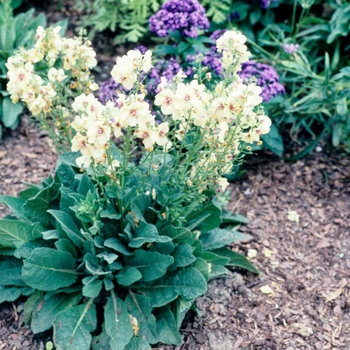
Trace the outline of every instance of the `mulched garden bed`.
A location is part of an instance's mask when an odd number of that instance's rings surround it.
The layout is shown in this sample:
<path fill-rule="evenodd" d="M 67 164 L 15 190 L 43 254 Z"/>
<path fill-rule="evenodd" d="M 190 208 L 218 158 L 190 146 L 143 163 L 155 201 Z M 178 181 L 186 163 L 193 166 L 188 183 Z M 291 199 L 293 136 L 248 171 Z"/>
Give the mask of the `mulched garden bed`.
<path fill-rule="evenodd" d="M 323 150 L 311 154 L 308 159 L 291 164 L 268 154 L 262 154 L 247 161 L 245 165 L 247 172 L 230 186 L 230 210 L 246 216 L 250 221 L 247 225 L 241 226 L 240 231 L 254 236 L 252 241 L 234 246 L 236 250 L 246 254 L 249 249 L 255 249 L 258 255 L 251 260 L 261 272 L 260 276 L 235 270 L 228 276 L 210 282 L 207 293 L 197 300 L 197 307 L 202 315 L 189 317 L 181 329 L 184 341 L 183 347 L 159 346 L 158 350 L 231 350 L 250 349 L 280 350 L 319 349 L 348 350 L 350 346 L 350 163 L 349 156 L 329 153 Z M 0 193 L 14 195 L 25 188 L 24 181 L 38 183 L 54 169 L 56 156 L 50 148 L 48 138 L 24 117 L 20 129 L 9 134 L 0 142 Z M 28 327 L 23 324 L 23 301 L 4 304 L 0 307 L 0 350 L 32 350 L 43 349 L 50 336 L 33 336 Z M 287 215 L 290 210 L 296 211 L 300 216 L 300 222 L 289 221 Z M 273 290 L 274 294 L 263 294 L 260 288 L 268 285 Z M 7 213 L 6 208 L 0 206 L 0 217 Z M 266 249 L 272 252 L 269 258 Z"/>

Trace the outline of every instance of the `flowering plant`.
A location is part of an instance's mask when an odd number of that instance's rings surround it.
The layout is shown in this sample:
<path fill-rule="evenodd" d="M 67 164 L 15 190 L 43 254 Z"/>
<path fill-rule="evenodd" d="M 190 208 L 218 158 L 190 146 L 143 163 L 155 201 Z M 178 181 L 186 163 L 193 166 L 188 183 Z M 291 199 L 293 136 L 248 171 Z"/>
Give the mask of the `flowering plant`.
<path fill-rule="evenodd" d="M 76 97 L 69 112 L 75 118 L 71 124 L 75 132 L 71 142 L 73 151 L 60 156 L 55 176 L 44 180 L 41 186 L 33 186 L 17 198 L 2 196 L 0 201 L 10 207 L 17 218 L 0 219 L 0 252 L 6 251 L 6 256 L 0 259 L 0 301 L 13 301 L 22 294 L 28 297 L 25 318 L 36 334 L 53 327 L 55 344 L 58 349 L 99 349 L 150 349 L 150 345 L 160 342 L 180 345 L 182 340 L 178 330 L 185 315 L 197 297 L 206 292 L 207 280 L 228 272 L 224 266 L 238 267 L 259 273 L 246 258 L 224 246 L 246 237 L 231 228 L 219 228 L 222 223 L 236 223 L 241 220 L 222 209 L 213 197 L 218 188 L 225 189 L 228 183 L 222 176 L 248 151 L 242 142 L 259 142 L 260 136 L 269 131 L 270 119 L 259 109 L 261 89 L 253 84 L 245 85 L 237 74 L 248 55 L 243 34 L 232 31 L 217 39 L 217 49 L 221 52 L 224 78 L 211 92 L 199 81 L 184 82 L 184 75 L 181 71 L 171 80 L 162 79 L 153 102 L 154 110 L 145 100 L 145 88 L 139 78 L 152 68 L 151 52 L 130 51 L 118 60 L 111 73 L 116 82 L 129 90 L 129 94 L 119 94 L 117 101 L 102 105 L 92 94 L 84 92 Z M 53 112 L 56 94 L 42 94 L 45 102 L 41 107 L 46 113 Z M 9 87 L 15 98 L 27 98 L 28 92 L 19 77 L 19 91 L 10 82 Z M 56 38 L 51 29 L 43 33 L 43 37 Z M 71 58 L 63 68 L 62 76 L 71 68 Z M 52 48 L 48 60 L 59 59 Z M 28 99 L 30 109 L 37 98 L 33 84 L 34 100 Z M 88 79 L 81 79 L 84 90 Z M 26 78 L 26 62 L 22 72 Z M 16 68 L 16 59 L 9 62 Z M 81 46 L 76 46 L 72 57 Z M 37 50 L 29 52 L 36 57 Z M 22 51 L 24 58 L 30 55 Z"/>

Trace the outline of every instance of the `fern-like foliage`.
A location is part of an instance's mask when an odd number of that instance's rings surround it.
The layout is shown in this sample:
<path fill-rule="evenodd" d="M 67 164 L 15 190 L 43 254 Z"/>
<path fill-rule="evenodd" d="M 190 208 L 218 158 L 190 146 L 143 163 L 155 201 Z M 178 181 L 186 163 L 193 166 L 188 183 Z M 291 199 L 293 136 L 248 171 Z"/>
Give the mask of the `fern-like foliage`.
<path fill-rule="evenodd" d="M 79 10 L 83 11 L 87 14 L 81 18 L 80 24 L 84 27 L 89 27 L 93 24 L 90 32 L 92 36 L 98 31 L 109 29 L 113 32 L 117 32 L 118 34 L 115 39 L 116 43 L 122 43 L 127 41 L 132 42 L 136 42 L 148 32 L 148 23 L 149 17 L 159 9 L 164 0 L 76 0 L 75 7 Z"/>
<path fill-rule="evenodd" d="M 232 0 L 201 0 L 199 1 L 206 9 L 206 15 L 215 23 L 221 23 L 225 22 L 227 17 L 230 13 Z"/>

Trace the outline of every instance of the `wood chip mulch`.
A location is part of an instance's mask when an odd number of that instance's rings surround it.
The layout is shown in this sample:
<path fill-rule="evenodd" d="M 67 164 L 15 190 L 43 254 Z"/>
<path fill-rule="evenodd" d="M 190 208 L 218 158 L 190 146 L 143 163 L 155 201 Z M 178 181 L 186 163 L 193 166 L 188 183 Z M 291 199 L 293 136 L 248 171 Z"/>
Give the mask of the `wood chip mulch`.
<path fill-rule="evenodd" d="M 231 192 L 230 210 L 247 216 L 250 222 L 239 230 L 253 236 L 253 240 L 233 246 L 234 250 L 247 254 L 249 249 L 255 249 L 258 254 L 251 260 L 261 272 L 260 276 L 234 270 L 227 276 L 210 282 L 207 293 L 197 301 L 197 307 L 202 315 L 193 317 L 182 326 L 183 347 L 157 346 L 157 350 L 297 350 L 301 349 L 320 350 L 350 350 L 350 156 L 336 155 L 323 151 L 314 153 L 307 159 L 291 165 L 267 154 L 252 158 L 246 163 L 247 174 L 230 186 Z M 56 157 L 49 147 L 47 137 L 25 118 L 20 129 L 7 136 L 0 143 L 0 194 L 14 195 L 26 187 L 21 181 L 37 183 L 55 168 Z M 32 350 L 43 349 L 46 339 L 34 336 L 23 323 L 20 312 L 23 302 L 0 305 L 0 350 Z M 288 211 L 296 211 L 300 217 L 298 222 L 288 220 Z M 269 286 L 271 294 L 264 294 L 260 288 Z M 7 213 L 5 208 L 0 206 L 0 217 Z"/>

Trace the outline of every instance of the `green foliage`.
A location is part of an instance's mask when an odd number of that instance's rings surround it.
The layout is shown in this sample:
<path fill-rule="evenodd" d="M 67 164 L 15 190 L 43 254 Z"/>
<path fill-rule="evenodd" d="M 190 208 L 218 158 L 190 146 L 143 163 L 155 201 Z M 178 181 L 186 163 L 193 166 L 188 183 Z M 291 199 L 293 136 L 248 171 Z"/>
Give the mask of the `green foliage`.
<path fill-rule="evenodd" d="M 207 198 L 205 205 L 196 207 L 181 206 L 181 198 L 177 204 L 177 215 L 161 215 L 157 213 L 170 213 L 173 202 L 165 201 L 161 191 L 156 191 L 157 195 L 139 193 L 136 189 L 144 180 L 145 170 L 141 167 L 125 177 L 126 188 L 135 190 L 123 190 L 115 180 L 94 172 L 81 175 L 74 165 L 74 156 L 71 152 L 60 157 L 54 178 L 45 179 L 41 185 L 22 192 L 19 198 L 2 196 L 0 200 L 12 209 L 14 217 L 0 220 L 0 302 L 13 301 L 21 295 L 29 296 L 25 305 L 25 321 L 30 324 L 34 333 L 41 333 L 53 327 L 54 333 L 53 339 L 57 349 L 113 349 L 150 349 L 150 344 L 161 342 L 180 346 L 182 341 L 179 329 L 184 316 L 198 296 L 206 292 L 208 280 L 227 272 L 225 265 L 258 272 L 245 257 L 223 246 L 248 238 L 229 228 L 219 228 L 225 216 L 227 222 L 236 224 L 245 220 L 237 216 L 228 215 Z M 165 166 L 149 176 L 149 184 L 156 187 L 160 182 L 160 177 L 169 175 Z M 104 307 L 103 320 L 99 320 L 97 309 Z M 102 329 L 96 334 L 97 322 L 103 323 Z M 49 221 L 43 214 L 45 210 L 49 216 Z"/>
<path fill-rule="evenodd" d="M 115 38 L 116 43 L 131 42 L 136 42 L 148 32 L 148 18 L 159 9 L 163 0 L 157 0 L 99 0 L 95 1 L 87 0 L 79 0 L 74 4 L 78 10 L 82 10 L 88 14 L 83 16 L 79 24 L 85 27 L 90 27 L 90 35 L 93 36 L 96 32 L 108 29 L 119 34 Z"/>
<path fill-rule="evenodd" d="M 23 106 L 20 102 L 14 104 L 8 96 L 6 89 L 7 77 L 6 79 L 7 69 L 5 65 L 8 58 L 17 50 L 21 47 L 29 48 L 33 46 L 35 33 L 38 26 L 46 27 L 47 20 L 45 14 L 34 15 L 34 9 L 31 9 L 24 13 L 13 16 L 13 9 L 20 6 L 21 1 L 0 0 L 0 4 L 0 140 L 2 135 L 2 128 L 4 127 L 12 129 L 16 129 L 19 123 L 19 116 L 23 110 Z M 55 23 L 63 27 L 62 33 L 64 32 L 68 22 L 66 20 Z"/>

